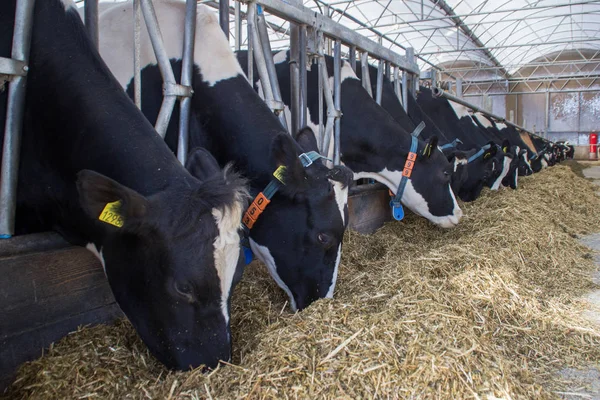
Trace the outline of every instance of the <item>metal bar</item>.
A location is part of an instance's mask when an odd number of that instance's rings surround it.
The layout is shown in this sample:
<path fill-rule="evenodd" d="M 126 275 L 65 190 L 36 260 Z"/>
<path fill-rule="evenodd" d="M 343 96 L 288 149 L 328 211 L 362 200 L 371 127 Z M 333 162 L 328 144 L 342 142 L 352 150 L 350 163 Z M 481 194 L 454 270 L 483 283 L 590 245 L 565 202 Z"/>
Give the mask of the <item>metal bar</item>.
<path fill-rule="evenodd" d="M 290 61 L 289 65 L 290 69 L 291 110 L 291 128 L 290 133 L 294 134 L 300 130 L 301 118 L 301 104 L 300 81 L 300 73 L 299 62 L 300 52 L 299 48 L 300 40 L 300 26 L 301 22 L 289 20 L 290 32 Z M 290 7 L 291 9 L 300 12 L 299 8 L 302 4 L 302 0 L 292 0 Z"/>
<path fill-rule="evenodd" d="M 319 67 L 320 75 L 320 81 L 322 85 L 327 107 L 327 121 L 325 126 L 325 130 L 322 142 L 323 144 L 321 152 L 329 157 L 334 155 L 329 153 L 331 138 L 334 128 L 334 124 L 336 113 L 332 91 L 329 87 L 329 76 L 322 53 L 318 60 L 320 68 Z"/>
<path fill-rule="evenodd" d="M 252 26 L 249 24 L 247 24 L 247 36 L 248 62 L 247 69 L 248 73 L 247 77 L 252 87 L 255 87 L 254 82 L 254 51 L 252 43 L 253 41 L 253 35 Z M 246 15 L 246 19 L 248 20 L 248 15 Z"/>
<path fill-rule="evenodd" d="M 219 0 L 219 21 L 221 28 L 225 34 L 226 37 L 229 42 L 229 0 Z"/>
<path fill-rule="evenodd" d="M 551 92 L 547 91 L 545 97 L 546 102 L 545 107 L 545 132 L 547 133 L 549 130 L 549 122 L 550 118 L 549 117 L 550 97 L 550 93 Z M 577 113 L 580 114 L 580 113 L 581 112 Z"/>
<path fill-rule="evenodd" d="M 140 0 L 134 0 L 133 4 L 134 22 L 134 101 L 137 107 L 141 110 L 142 105 L 141 88 L 141 24 L 142 14 L 140 4 Z"/>
<path fill-rule="evenodd" d="M 383 63 L 380 59 L 377 71 L 376 93 L 376 103 L 380 105 L 381 105 L 382 98 L 383 80 L 384 67 Z"/>
<path fill-rule="evenodd" d="M 405 111 L 408 115 L 408 92 L 409 94 L 408 87 L 408 74 L 405 70 L 402 73 L 402 88 L 401 86 L 402 94 L 402 103 Z"/>
<path fill-rule="evenodd" d="M 402 102 L 403 100 L 402 96 L 402 92 L 400 82 L 399 72 L 400 70 L 396 65 L 394 68 L 394 91 L 397 98 Z M 406 106 L 405 108 L 404 106 L 405 110 L 406 112 Z"/>
<path fill-rule="evenodd" d="M 535 94 L 546 93 L 545 89 L 544 91 L 532 92 L 521 91 L 517 92 L 501 92 L 485 93 L 489 96 L 496 96 L 519 95 L 528 95 Z M 547 91 L 550 93 L 565 93 L 588 92 L 600 92 L 600 87 L 595 89 L 573 89 L 551 90 Z M 484 94 L 480 93 L 468 93 L 463 95 L 463 97 L 480 97 Z"/>
<path fill-rule="evenodd" d="M 335 43 L 334 48 L 334 105 L 337 112 L 341 111 L 341 42 L 338 38 Z M 334 156 L 333 160 L 334 165 L 340 165 L 341 124 L 341 120 L 339 117 L 335 119 L 334 136 Z"/>
<path fill-rule="evenodd" d="M 241 39 L 242 33 L 241 10 L 241 4 L 239 1 L 235 1 L 234 7 L 235 7 L 234 12 L 235 28 L 235 51 L 239 51 L 241 49 L 242 37 Z"/>
<path fill-rule="evenodd" d="M 462 78 L 461 80 L 460 78 L 456 80 L 456 95 L 457 97 L 462 98 L 463 96 L 463 85 Z"/>
<path fill-rule="evenodd" d="M 15 220 L 18 173 L 26 91 L 26 76 L 15 76 L 8 86 L 7 116 L 5 121 L 0 183 L 0 238 L 8 238 L 15 234 Z M 31 43 L 34 0 L 17 0 L 16 7 L 14 29 L 11 58 L 28 63 Z"/>
<path fill-rule="evenodd" d="M 414 97 L 416 97 L 416 94 L 418 87 L 415 86 L 418 85 L 418 78 L 420 74 L 420 73 L 415 74 L 411 73 L 407 76 L 407 81 L 408 89 L 413 96 Z M 411 61 L 412 59 L 413 63 L 415 58 L 414 48 L 410 47 L 406 47 L 406 56 L 407 60 Z"/>
<path fill-rule="evenodd" d="M 163 138 L 165 137 L 168 126 L 173 109 L 177 99 L 175 96 L 164 96 L 163 100 L 155 126 L 155 129 L 159 135 Z"/>
<path fill-rule="evenodd" d="M 462 105 L 472 110 L 483 114 L 493 119 L 506 124 L 514 127 L 520 130 L 530 133 L 528 130 L 512 122 L 505 118 L 492 113 L 478 106 L 474 105 L 443 90 L 437 87 L 433 87 L 432 90 L 434 97 L 443 97 L 449 100 Z"/>
<path fill-rule="evenodd" d="M 94 48 L 98 49 L 99 38 L 98 19 L 98 0 L 84 0 L 84 14 L 85 26 L 89 36 Z"/>
<path fill-rule="evenodd" d="M 298 24 L 304 24 L 323 31 L 325 35 L 340 39 L 345 44 L 349 46 L 353 45 L 377 58 L 389 61 L 398 66 L 413 73 L 418 73 L 419 69 L 417 64 L 410 61 L 389 49 L 357 33 L 353 30 L 333 21 L 327 17 L 302 6 L 296 6 L 288 4 L 279 0 L 255 0 L 272 14 Z"/>
<path fill-rule="evenodd" d="M 176 84 L 174 75 L 164 44 L 155 11 L 151 0 L 141 0 L 141 7 L 146 25 L 149 35 L 163 80 L 163 82 Z"/>
<path fill-rule="evenodd" d="M 197 4 L 196 0 L 186 0 L 186 10 L 184 30 L 184 37 L 182 61 L 181 85 L 191 87 L 193 82 L 193 70 L 196 22 L 196 16 Z M 189 149 L 189 127 L 191 111 L 191 107 L 192 97 L 180 97 L 180 111 L 179 132 L 177 153 L 177 157 L 181 164 L 185 165 L 187 156 Z"/>
<path fill-rule="evenodd" d="M 355 73 L 356 71 L 356 46 L 350 46 L 349 50 L 348 57 L 350 64 L 350 65 Z"/>
<path fill-rule="evenodd" d="M 364 51 L 361 55 L 361 65 L 362 81 L 362 85 L 371 97 L 373 97 L 372 89 L 370 79 L 370 77 L 368 59 L 368 53 Z"/>
<path fill-rule="evenodd" d="M 9 58 L 0 57 L 0 75 L 8 75 L 27 76 L 27 67 L 26 63 L 22 61 Z"/>
<path fill-rule="evenodd" d="M 256 3 L 248 3 L 247 21 L 249 32 L 252 32 L 252 45 L 255 50 L 255 62 L 263 93 L 265 100 L 269 107 L 272 108 L 273 98 L 273 93 L 265 59 L 265 55 L 262 46 L 258 30 L 256 27 L 256 20 L 257 8 Z"/>
<path fill-rule="evenodd" d="M 284 111 L 284 105 L 282 99 L 279 83 L 273 58 L 273 54 L 271 49 L 265 16 L 260 6 L 257 6 L 256 27 L 257 32 L 262 48 L 262 52 L 271 88 L 273 101 L 271 105 L 269 105 L 278 116 L 282 125 L 289 131 Z"/>
<path fill-rule="evenodd" d="M 307 30 L 305 25 L 301 25 L 299 29 L 299 55 L 298 59 L 299 67 L 299 93 L 300 97 L 299 106 L 299 128 L 301 129 L 307 125 L 307 56 L 306 52 L 307 48 Z"/>
<path fill-rule="evenodd" d="M 574 43 L 585 43 L 596 42 L 600 41 L 600 38 L 595 38 L 591 37 L 584 39 L 577 39 L 560 41 L 544 42 L 524 43 L 508 45 L 486 46 L 485 48 L 490 50 L 514 48 L 535 47 L 549 45 L 571 44 Z M 477 51 L 482 51 L 483 48 L 478 47 L 476 48 L 466 48 L 454 50 L 444 50 L 443 52 L 444 54 L 453 53 L 457 53 Z M 440 53 L 438 50 L 433 52 L 425 52 L 419 53 L 420 56 L 435 55 L 439 55 Z"/>
<path fill-rule="evenodd" d="M 327 157 L 327 149 L 324 148 L 324 144 L 325 134 L 323 120 L 324 120 L 323 109 L 324 104 L 323 103 L 324 90 L 323 83 L 321 78 L 323 65 L 317 60 L 318 76 L 318 98 L 319 100 L 318 104 L 319 108 L 318 114 L 319 132 L 319 146 L 321 154 Z M 318 41 L 318 49 L 320 53 L 322 50 L 322 36 Z"/>

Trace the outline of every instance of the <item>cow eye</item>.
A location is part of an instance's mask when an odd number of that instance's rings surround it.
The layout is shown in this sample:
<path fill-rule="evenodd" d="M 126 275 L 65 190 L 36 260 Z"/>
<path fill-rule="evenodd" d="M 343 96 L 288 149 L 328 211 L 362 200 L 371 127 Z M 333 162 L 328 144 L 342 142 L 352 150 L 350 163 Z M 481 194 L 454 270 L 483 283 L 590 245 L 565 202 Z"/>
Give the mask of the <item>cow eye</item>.
<path fill-rule="evenodd" d="M 178 293 L 179 294 L 187 298 L 192 298 L 192 288 L 190 284 L 186 283 L 175 283 L 175 289 Z"/>
<path fill-rule="evenodd" d="M 447 176 L 449 176 L 451 173 L 448 171 L 444 171 L 444 175 Z"/>
<path fill-rule="evenodd" d="M 326 249 L 330 248 L 333 244 L 333 238 L 329 235 L 325 233 L 321 232 L 317 236 L 319 243 Z"/>

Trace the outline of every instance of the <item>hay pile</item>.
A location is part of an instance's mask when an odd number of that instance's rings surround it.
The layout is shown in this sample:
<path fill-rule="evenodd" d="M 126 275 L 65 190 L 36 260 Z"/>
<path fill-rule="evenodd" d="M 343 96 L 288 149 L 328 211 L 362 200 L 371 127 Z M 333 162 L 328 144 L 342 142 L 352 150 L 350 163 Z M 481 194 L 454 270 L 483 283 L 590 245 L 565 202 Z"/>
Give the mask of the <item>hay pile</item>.
<path fill-rule="evenodd" d="M 44 399 L 86 398 L 222 399 L 339 398 L 506 398 L 552 398 L 565 384 L 555 377 L 557 368 L 581 366 L 600 359 L 600 330 L 578 316 L 584 305 L 577 297 L 594 287 L 588 276 L 594 268 L 589 251 L 577 243 L 575 236 L 600 229 L 599 199 L 592 184 L 574 175 L 568 167 L 556 167 L 522 180 L 519 191 L 485 192 L 476 202 L 462 205 L 466 215 L 461 225 L 452 230 L 441 230 L 414 216 L 400 223 L 389 223 L 372 236 L 347 233 L 335 300 L 322 300 L 297 315 L 290 314 L 281 294 L 259 264 L 250 265 L 233 299 L 234 365 L 221 367 L 210 374 L 168 372 L 154 361 L 127 322 L 82 329 L 59 342 L 42 358 L 23 367 L 8 397 Z"/>

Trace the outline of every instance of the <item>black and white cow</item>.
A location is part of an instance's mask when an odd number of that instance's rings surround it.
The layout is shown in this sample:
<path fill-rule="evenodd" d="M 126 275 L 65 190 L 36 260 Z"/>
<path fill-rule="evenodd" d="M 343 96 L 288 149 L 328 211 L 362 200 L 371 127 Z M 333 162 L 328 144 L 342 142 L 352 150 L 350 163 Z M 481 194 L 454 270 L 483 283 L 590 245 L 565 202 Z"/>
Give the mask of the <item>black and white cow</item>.
<path fill-rule="evenodd" d="M 408 109 L 408 114 L 413 121 L 424 120 L 444 133 L 448 141 L 461 140 L 455 147 L 468 159 L 465 165 L 467 171 L 465 180 L 460 187 L 458 194 L 463 201 L 473 201 L 478 197 L 484 186 L 493 187 L 502 173 L 504 159 L 504 155 L 497 145 L 491 140 L 483 135 L 480 128 L 472 118 L 466 108 L 442 98 L 433 97 L 430 89 L 421 87 L 416 100 L 409 96 Z M 448 154 L 452 153 L 452 149 L 448 149 Z"/>
<path fill-rule="evenodd" d="M 320 160 L 305 168 L 298 159 L 300 154 L 316 149 L 314 135 L 309 131 L 299 132 L 296 143 L 287 133 L 274 115 L 250 86 L 223 33 L 214 12 L 205 6 L 199 6 L 197 12 L 197 27 L 194 54 L 195 70 L 193 88 L 190 147 L 200 145 L 210 150 L 222 165 L 231 162 L 250 179 L 252 196 L 258 195 L 274 179 L 273 173 L 280 165 L 287 168 L 285 181 L 250 231 L 250 245 L 255 255 L 264 262 L 275 281 L 288 294 L 292 310 L 303 309 L 317 299 L 333 296 L 341 254 L 343 235 L 348 221 L 347 208 L 347 190 L 351 180 L 351 172 L 345 167 L 327 168 Z M 132 94 L 133 77 L 132 6 L 132 1 L 109 6 L 100 16 L 100 52 L 123 88 Z M 184 2 L 154 1 L 167 53 L 176 72 L 181 70 L 181 52 L 183 40 Z M 142 109 L 152 123 L 156 120 L 162 98 L 162 82 L 147 34 L 142 27 Z M 167 135 L 167 142 L 172 149 L 176 148 L 176 130 L 179 118 L 175 109 Z"/>
<path fill-rule="evenodd" d="M 188 167 L 192 174 L 184 168 L 127 96 L 89 41 L 74 4 L 64 0 L 45 0 L 35 2 L 17 201 L 16 229 L 19 234 L 55 229 L 73 244 L 85 246 L 100 258 L 116 300 L 152 353 L 169 368 L 185 369 L 203 364 L 212 367 L 230 358 L 229 300 L 240 253 L 240 220 L 247 196 L 244 182 L 236 174 L 219 168 L 215 159 L 201 148 L 190 156 Z M 2 3 L 0 14 L 0 56 L 10 57 L 15 10 L 15 0 Z M 0 89 L 0 126 L 4 126 L 7 94 Z"/>
<path fill-rule="evenodd" d="M 341 81 L 341 110 L 343 114 L 341 121 L 341 161 L 354 172 L 354 179 L 369 178 L 385 184 L 395 195 L 401 180 L 402 173 L 411 145 L 411 135 L 371 98 L 361 84 L 347 61 L 342 64 Z M 449 228 L 457 225 L 462 216 L 462 212 L 449 185 L 453 167 L 437 147 L 437 138 L 433 137 L 426 142 L 419 139 L 417 151 L 418 157 L 401 199 L 402 203 L 415 213 L 424 217 L 440 227 Z M 308 97 L 307 99 L 308 123 L 318 133 L 318 68 L 314 66 L 307 74 Z M 275 64 L 284 103 L 289 107 L 291 102 L 289 56 L 289 52 L 281 51 L 274 54 Z M 333 57 L 325 56 L 325 63 L 330 77 L 333 77 Z M 247 66 L 247 52 L 238 52 L 238 59 L 242 66 Z M 331 158 L 333 149 L 333 139 L 326 152 Z M 427 146 L 431 146 L 432 151 L 426 155 L 422 154 Z M 260 83 L 255 74 L 255 82 L 260 89 Z"/>

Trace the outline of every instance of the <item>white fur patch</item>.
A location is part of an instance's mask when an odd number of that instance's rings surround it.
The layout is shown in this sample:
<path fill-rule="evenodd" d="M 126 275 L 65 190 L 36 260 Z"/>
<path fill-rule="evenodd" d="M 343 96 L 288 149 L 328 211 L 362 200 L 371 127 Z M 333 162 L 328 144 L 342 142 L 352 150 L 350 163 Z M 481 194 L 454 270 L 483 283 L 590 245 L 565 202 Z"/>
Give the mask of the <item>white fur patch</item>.
<path fill-rule="evenodd" d="M 241 203 L 236 201 L 232 207 L 227 207 L 223 210 L 216 208 L 212 208 L 212 214 L 217 226 L 219 233 L 213 242 L 215 267 L 220 281 L 221 297 L 221 304 L 222 312 L 226 322 L 229 323 L 228 301 L 233 280 L 234 275 L 237 267 L 240 250 L 240 242 L 239 229 L 241 225 L 242 210 Z"/>
<path fill-rule="evenodd" d="M 453 201 L 454 206 L 452 215 L 440 217 L 432 215 L 429 211 L 429 206 L 426 200 L 414 188 L 410 179 L 407 182 L 401 201 L 405 206 L 415 213 L 426 218 L 433 223 L 441 227 L 448 228 L 452 227 L 458 224 L 463 214 L 458 204 L 449 183 L 448 189 Z M 368 172 L 364 172 L 354 173 L 354 179 L 371 178 L 385 185 L 394 193 L 396 193 L 402 176 L 402 171 L 390 171 L 385 168 L 378 173 Z"/>
<path fill-rule="evenodd" d="M 482 114 L 478 112 L 477 111 L 474 115 L 474 119 L 475 118 L 486 128 L 494 127 L 491 121 Z"/>
<path fill-rule="evenodd" d="M 277 272 L 277 268 L 274 260 L 268 248 L 260 245 L 250 239 L 250 244 L 252 251 L 256 256 L 260 260 L 265 264 L 270 274 L 280 288 L 282 288 L 288 296 L 290 302 L 290 306 L 293 312 L 297 311 L 297 307 L 296 302 L 291 291 L 287 285 L 283 281 L 280 277 Z"/>
<path fill-rule="evenodd" d="M 507 125 L 501 122 L 496 122 L 496 125 L 499 130 L 501 130 L 507 128 Z"/>
<path fill-rule="evenodd" d="M 244 74 L 220 27 L 215 13 L 205 5 L 198 5 L 196 18 L 197 22 L 195 47 L 194 52 L 194 62 L 200 69 L 204 81 L 211 86 L 222 80 Z M 133 2 L 124 2 L 113 5 L 101 14 L 99 23 L 100 39 L 99 51 L 101 55 L 121 85 L 125 88 L 133 77 Z M 181 59 L 184 33 L 185 2 L 170 0 L 163 0 L 154 4 L 167 54 L 170 59 Z M 142 18 L 141 41 L 141 67 L 157 64 L 145 24 Z"/>
<path fill-rule="evenodd" d="M 499 189 L 503 179 L 505 178 L 508 173 L 512 159 L 509 157 L 505 156 L 503 162 L 503 167 L 502 171 L 500 175 L 493 184 L 491 188 L 491 190 L 497 190 Z"/>
<path fill-rule="evenodd" d="M 105 274 L 106 276 L 106 270 L 105 261 L 102 254 L 102 249 L 98 250 L 98 249 L 95 244 L 90 242 L 85 246 L 92 254 L 98 258 L 102 265 Z"/>
<path fill-rule="evenodd" d="M 344 224 L 346 223 L 345 218 L 345 213 L 344 211 L 348 202 L 348 187 L 343 187 L 343 184 L 340 182 L 329 180 L 333 187 L 335 195 L 336 202 L 338 206 L 340 213 L 341 218 Z"/>
<path fill-rule="evenodd" d="M 455 157 L 454 162 L 454 172 L 458 171 L 457 170 L 458 165 L 467 165 L 468 163 L 468 158 L 461 158 Z"/>
<path fill-rule="evenodd" d="M 333 298 L 335 288 L 337 280 L 339 265 L 341 258 L 341 252 L 342 244 L 340 243 L 338 247 L 337 258 L 336 256 L 335 266 L 332 278 L 332 282 L 329 289 L 327 295 L 324 297 L 329 298 Z"/>
<path fill-rule="evenodd" d="M 464 117 L 468 117 L 474 125 L 477 125 L 473 119 L 472 121 L 471 114 L 469 110 L 469 109 L 462 105 L 451 101 L 448 101 L 449 103 L 452 107 L 457 117 L 460 119 Z"/>

